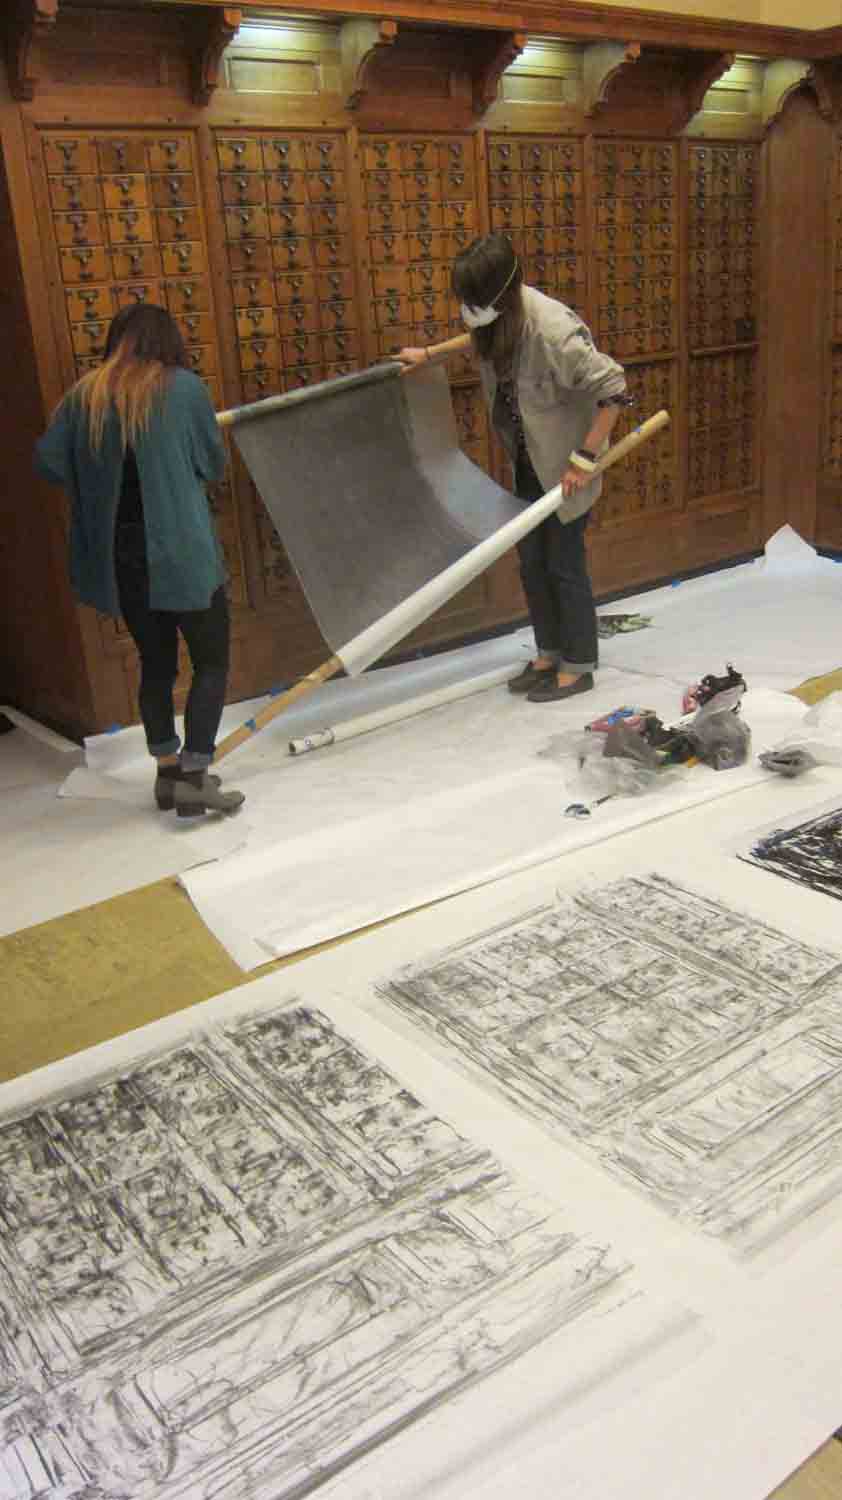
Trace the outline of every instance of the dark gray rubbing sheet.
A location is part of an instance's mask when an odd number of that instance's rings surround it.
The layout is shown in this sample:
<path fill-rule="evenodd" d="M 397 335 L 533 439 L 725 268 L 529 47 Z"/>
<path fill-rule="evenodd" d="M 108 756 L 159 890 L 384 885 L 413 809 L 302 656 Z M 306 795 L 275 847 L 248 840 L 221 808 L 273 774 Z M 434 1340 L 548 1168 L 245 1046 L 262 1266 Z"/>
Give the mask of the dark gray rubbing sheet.
<path fill-rule="evenodd" d="M 596 1156 L 601 1165 L 691 1224 L 744 1250 L 756 1249 L 842 1190 L 842 959 L 800 942 L 722 904 L 654 876 L 622 879 L 406 969 L 382 988 L 386 997 L 416 1022 L 426 1024 L 528 1112 Z"/>
<path fill-rule="evenodd" d="M 437 1116 L 316 1008 L 297 1004 L 241 1020 L 0 1122 L 0 1495 L 5 1500 L 280 1500 L 302 1497 L 359 1454 L 575 1321 L 582 1339 L 590 1312 L 604 1320 L 638 1294 L 628 1267 L 569 1210 L 551 1204 Z"/>
<path fill-rule="evenodd" d="M 260 495 L 294 567 L 320 629 L 333 651 L 341 647 L 522 511 L 523 506 L 460 453 L 446 375 L 436 368 L 402 377 L 397 369 L 377 367 L 361 376 L 340 379 L 273 403 L 268 412 L 236 422 L 231 430 Z"/>

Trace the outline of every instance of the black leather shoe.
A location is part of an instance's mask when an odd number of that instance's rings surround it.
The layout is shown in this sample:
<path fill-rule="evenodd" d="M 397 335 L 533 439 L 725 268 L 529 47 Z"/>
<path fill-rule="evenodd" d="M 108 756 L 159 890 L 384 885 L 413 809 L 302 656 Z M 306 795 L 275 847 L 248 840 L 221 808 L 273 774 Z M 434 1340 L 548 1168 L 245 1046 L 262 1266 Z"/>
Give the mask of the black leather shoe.
<path fill-rule="evenodd" d="M 593 689 L 594 683 L 592 672 L 581 674 L 573 683 L 559 686 L 555 672 L 550 682 L 536 685 L 527 695 L 528 701 L 542 703 L 562 700 Z"/>
<path fill-rule="evenodd" d="M 536 668 L 531 660 L 517 676 L 509 680 L 508 685 L 509 691 L 515 694 L 526 694 L 533 688 L 540 684 L 556 680 L 556 669 L 552 666 L 548 668 Z"/>

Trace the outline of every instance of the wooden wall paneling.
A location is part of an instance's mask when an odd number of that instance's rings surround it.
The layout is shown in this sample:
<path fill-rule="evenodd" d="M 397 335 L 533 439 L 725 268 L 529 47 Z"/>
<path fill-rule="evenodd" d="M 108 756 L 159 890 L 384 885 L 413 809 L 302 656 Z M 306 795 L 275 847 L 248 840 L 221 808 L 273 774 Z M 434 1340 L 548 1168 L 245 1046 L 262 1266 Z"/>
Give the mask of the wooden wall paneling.
<path fill-rule="evenodd" d="M 34 216 L 40 237 L 40 300 L 50 316 L 52 353 L 48 378 L 49 398 L 44 404 L 41 427 L 46 428 L 55 405 L 82 369 L 99 361 L 80 335 L 78 351 L 74 350 L 68 296 L 71 290 L 78 298 L 87 288 L 93 262 L 103 272 L 106 265 L 104 245 L 105 221 L 94 180 L 73 170 L 73 157 L 83 141 L 82 133 L 69 131 L 66 137 L 76 143 L 67 160 L 56 147 L 55 176 L 63 185 L 61 198 L 57 189 L 52 197 L 44 152 L 44 135 L 29 115 L 21 120 L 25 133 Z M 67 565 L 67 507 L 64 499 L 60 503 L 63 523 L 61 545 L 55 544 L 56 590 L 55 611 L 73 624 L 67 635 L 58 638 L 72 640 L 80 655 L 74 669 L 83 674 L 88 688 L 82 699 L 84 714 L 103 723 L 128 722 L 133 713 L 121 671 L 110 671 L 108 656 L 113 651 L 114 631 L 89 608 L 79 609 L 72 600 Z M 85 720 L 69 708 L 65 723 L 67 729 L 78 729 Z M 110 319 L 112 305 L 106 288 L 96 292 Z M 80 299 L 77 312 L 80 319 L 95 316 Z M 37 712 L 48 712 L 38 692 Z M 51 504 L 55 504 L 55 490 L 49 489 Z M 86 236 L 89 221 L 94 227 Z M 59 245 L 59 233 L 66 243 Z"/>
<path fill-rule="evenodd" d="M 687 511 L 690 498 L 690 425 L 687 396 L 690 374 L 690 356 L 688 334 L 688 317 L 691 280 L 691 243 L 687 186 L 689 179 L 689 150 L 686 138 L 679 143 L 678 164 L 678 192 L 680 233 L 679 276 L 679 310 L 678 383 L 681 394 L 678 409 L 671 415 L 677 438 L 682 510 Z"/>
<path fill-rule="evenodd" d="M 45 426 L 41 384 L 22 264 L 23 250 L 13 212 L 10 176 L 17 174 L 19 186 L 26 187 L 27 155 L 20 123 L 0 102 L 3 148 L 0 154 L 0 305 L 7 370 L 14 373 L 4 388 L 4 467 L 0 498 L 0 691 L 4 698 L 63 727 L 73 723 L 77 702 L 92 712 L 92 690 L 85 664 L 82 633 L 67 585 L 65 504 L 53 488 L 33 476 L 32 447 Z M 14 167 L 6 166 L 14 155 Z"/>
<path fill-rule="evenodd" d="M 829 221 L 827 256 L 828 316 L 824 355 L 824 392 L 821 461 L 818 484 L 815 542 L 819 545 L 842 551 L 842 222 L 842 135 L 837 124 L 834 130 L 826 187 Z"/>
<path fill-rule="evenodd" d="M 688 146 L 687 200 L 689 205 L 688 370 L 686 407 L 689 427 L 688 499 L 691 508 L 705 505 L 708 499 L 757 489 L 760 380 L 759 335 L 759 253 L 761 241 L 759 206 L 760 150 L 755 142 L 692 142 Z"/>
<path fill-rule="evenodd" d="M 222 258 L 231 291 L 233 344 L 239 368 L 232 376 L 242 400 L 256 400 L 357 369 L 362 358 L 348 194 L 349 161 L 343 132 L 249 127 L 243 129 L 215 128 L 213 134 Z M 288 558 L 259 497 L 247 479 L 257 542 L 257 576 L 252 579 L 254 605 L 267 612 L 266 627 L 280 627 L 285 649 L 309 652 L 317 649 L 318 632 Z"/>
<path fill-rule="evenodd" d="M 804 538 L 812 539 L 815 533 L 822 408 L 822 383 L 828 312 L 824 286 L 818 287 L 805 257 L 825 245 L 828 227 L 826 177 L 832 138 L 831 126 L 819 116 L 809 92 L 801 89 L 791 96 L 763 146 L 768 160 L 767 242 L 768 246 L 768 391 L 765 415 L 766 437 L 764 539 L 788 521 Z"/>
<path fill-rule="evenodd" d="M 209 289 L 219 362 L 217 393 L 218 408 L 239 404 L 242 400 L 236 333 L 236 314 L 225 254 L 224 221 L 213 132 L 206 119 L 196 130 L 197 169 L 211 276 Z M 259 549 L 250 478 L 230 437 L 226 437 L 228 466 L 224 482 L 211 491 L 210 500 L 226 559 L 230 579 L 229 598 L 232 608 L 232 637 L 236 642 L 248 630 L 260 591 Z M 178 287 L 166 290 L 178 302 Z M 237 674 L 232 670 L 232 681 L 237 682 Z"/>
<path fill-rule="evenodd" d="M 618 425 L 618 434 L 663 405 L 673 412 L 678 410 L 680 277 L 678 146 L 674 141 L 595 137 L 591 151 L 593 332 L 597 344 L 625 366 L 630 390 L 637 401 L 632 415 L 625 415 Z M 680 425 L 668 427 L 633 459 L 606 476 L 605 488 L 595 516 L 594 549 L 599 549 L 602 528 L 681 510 Z"/>
<path fill-rule="evenodd" d="M 740 150 L 762 137 L 766 32 L 736 44 L 734 28 L 690 27 L 705 57 L 689 55 L 685 22 L 659 21 L 659 38 L 639 11 L 641 57 L 602 101 L 595 137 L 582 110 L 582 58 L 594 41 L 617 41 L 617 17 L 576 16 L 578 43 L 540 35 L 503 76 L 496 99 L 478 126 L 471 89 L 482 47 L 471 49 L 476 6 L 426 50 L 426 39 L 443 20 L 426 7 L 409 35 L 399 15 L 395 45 L 350 115 L 341 96 L 340 4 L 313 21 L 249 18 L 225 54 L 217 86 L 204 110 L 189 102 L 196 41 L 186 11 L 142 17 L 93 2 L 66 10 L 37 52 L 37 99 L 11 115 L 29 119 L 38 151 L 31 183 L 15 157 L 10 175 L 38 382 L 53 400 L 97 352 L 106 317 L 141 286 L 168 297 L 194 277 L 203 306 L 180 309 L 200 367 L 221 406 L 370 363 L 404 341 L 428 342 L 461 329 L 448 284 L 453 252 L 492 224 L 511 227 L 529 279 L 580 310 L 600 343 L 623 362 L 639 399 L 629 421 L 667 404 L 674 424 L 640 460 L 610 475 L 592 530 L 593 576 L 599 589 L 631 587 L 755 547 L 775 514 L 810 504 L 820 424 L 830 454 L 833 422 L 842 423 L 842 314 L 837 345 L 826 336 L 827 375 L 823 374 L 804 267 L 822 232 L 817 181 L 804 167 L 830 149 L 814 119 L 801 119 L 803 90 L 788 98 L 761 153 L 771 178 L 770 339 L 765 338 L 756 264 L 752 294 L 758 328 L 748 338 L 749 301 L 731 230 L 747 206 L 733 179 Z M 325 649 L 288 561 L 238 458 L 215 502 L 232 572 L 235 627 L 230 696 L 256 693 L 316 664 Z M 75 697 L 87 729 L 133 714 L 135 659 L 127 638 L 67 601 L 60 602 L 83 641 Z M 397 649 L 438 641 L 524 615 L 514 552 Z M 157 201 L 169 174 L 137 159 L 100 163 L 100 146 L 173 136 L 189 140 L 200 190 L 195 202 Z M 508 482 L 471 362 L 458 361 L 451 371 L 455 414 L 464 450 Z M 694 151 L 727 146 L 729 193 L 705 192 L 703 212 L 691 209 Z M 89 171 L 50 170 L 41 142 L 68 138 L 80 118 L 97 162 Z M 722 53 L 752 52 L 715 82 L 679 147 L 680 113 L 695 107 L 703 80 L 721 71 Z M 823 536 L 838 527 L 840 479 L 825 475 L 816 525 Z M 676 53 L 669 98 L 649 98 L 645 84 L 668 65 L 651 50 L 661 43 Z M 491 31 L 515 32 L 543 11 L 527 0 L 521 16 L 494 17 Z M 761 431 L 771 440 L 764 471 L 772 504 L 764 512 L 756 465 Z M 700 226 L 723 254 L 700 265 Z M 142 176 L 147 201 L 139 202 L 119 181 Z M 792 463 L 792 439 L 807 425 L 801 467 Z M 249 151 L 223 160 L 221 142 L 242 139 Z M 344 158 L 331 174 L 324 151 L 333 139 Z M 546 9 L 543 31 L 559 30 L 559 15 Z M 179 255 L 191 244 L 202 263 L 181 264 Z M 770 403 L 763 406 L 761 372 L 767 360 Z M 764 224 L 767 209 L 758 197 L 754 217 Z M 827 418 L 815 417 L 826 389 Z"/>
<path fill-rule="evenodd" d="M 348 172 L 347 177 L 347 189 L 352 228 L 352 242 L 354 246 L 352 290 L 360 334 L 360 368 L 366 368 L 377 361 L 377 331 L 371 314 L 370 303 L 371 267 L 364 176 L 364 161 L 359 128 L 355 123 L 347 131 Z"/>

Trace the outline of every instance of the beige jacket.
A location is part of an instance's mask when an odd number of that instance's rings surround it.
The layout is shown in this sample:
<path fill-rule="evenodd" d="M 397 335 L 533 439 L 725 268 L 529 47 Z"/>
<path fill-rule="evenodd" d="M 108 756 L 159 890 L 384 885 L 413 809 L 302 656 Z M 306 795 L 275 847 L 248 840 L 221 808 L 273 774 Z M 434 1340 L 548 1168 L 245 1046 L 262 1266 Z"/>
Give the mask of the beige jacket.
<path fill-rule="evenodd" d="M 588 328 L 569 307 L 524 284 L 523 290 L 524 324 L 514 363 L 514 378 L 528 454 L 545 493 L 559 484 L 572 451 L 583 444 L 596 415 L 598 401 L 627 392 L 623 368 L 596 348 Z M 577 518 L 592 506 L 601 492 L 602 480 L 598 478 L 561 503 L 557 514 L 566 522 Z M 493 412 L 497 381 L 492 364 L 481 360 L 480 371 L 489 412 Z"/>

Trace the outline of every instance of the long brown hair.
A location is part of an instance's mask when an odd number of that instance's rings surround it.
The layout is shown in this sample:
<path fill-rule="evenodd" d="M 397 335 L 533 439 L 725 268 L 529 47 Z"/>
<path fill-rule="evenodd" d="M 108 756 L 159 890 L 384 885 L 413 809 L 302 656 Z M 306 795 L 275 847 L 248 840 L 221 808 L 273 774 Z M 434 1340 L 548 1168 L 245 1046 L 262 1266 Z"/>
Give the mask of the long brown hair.
<path fill-rule="evenodd" d="M 471 330 L 473 347 L 479 358 L 491 362 L 498 377 L 507 375 L 511 369 L 514 352 L 520 337 L 523 321 L 523 306 L 521 292 L 523 276 L 512 242 L 503 233 L 493 233 L 474 240 L 455 260 L 452 269 L 452 286 L 455 295 L 471 308 L 495 306 L 502 314 L 490 324 Z"/>
<path fill-rule="evenodd" d="M 91 446 L 96 451 L 101 447 L 106 420 L 112 409 L 117 414 L 123 446 L 133 445 L 147 428 L 153 407 L 161 400 L 172 370 L 177 367 L 189 367 L 189 361 L 181 331 L 172 316 L 162 307 L 143 302 L 122 309 L 113 319 L 107 333 L 103 364 L 79 378 L 71 393 L 80 403 L 87 417 Z"/>

